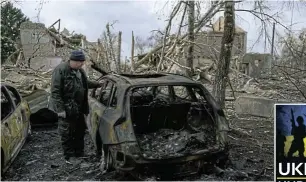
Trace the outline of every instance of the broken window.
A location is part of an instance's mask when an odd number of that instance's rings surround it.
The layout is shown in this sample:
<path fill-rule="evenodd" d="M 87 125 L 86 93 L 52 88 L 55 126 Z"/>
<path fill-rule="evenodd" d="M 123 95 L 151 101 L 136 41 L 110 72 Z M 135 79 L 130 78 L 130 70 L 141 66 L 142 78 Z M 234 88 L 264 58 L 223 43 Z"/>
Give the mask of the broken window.
<path fill-rule="evenodd" d="M 98 100 L 99 100 L 101 91 L 105 88 L 106 84 L 107 83 L 105 79 L 104 79 L 99 82 L 102 83 L 103 83 L 102 86 L 96 89 L 93 89 L 92 93 L 91 94 L 92 97 Z"/>
<path fill-rule="evenodd" d="M 203 93 L 201 90 L 202 89 L 196 88 L 192 88 L 192 89 L 195 94 L 197 100 L 201 102 L 205 102 L 206 101 Z"/>
<path fill-rule="evenodd" d="M 111 95 L 112 87 L 113 87 L 113 83 L 109 81 L 106 83 L 106 87 L 105 88 L 101 90 L 100 99 L 99 99 L 101 103 L 105 106 L 108 106 L 108 103 L 110 99 Z"/>
<path fill-rule="evenodd" d="M 19 94 L 15 88 L 9 86 L 5 87 L 7 88 L 10 95 L 13 100 L 13 101 L 17 107 L 20 103 L 21 101 L 21 98 Z"/>
<path fill-rule="evenodd" d="M 169 91 L 168 86 L 159 86 L 157 87 L 156 88 L 156 93 L 154 94 L 155 96 L 154 98 L 164 99 L 168 101 L 169 101 L 170 97 L 169 99 Z"/>
<path fill-rule="evenodd" d="M 173 87 L 175 96 L 174 96 L 176 101 L 186 100 L 189 101 L 194 101 L 194 98 L 193 100 L 189 92 L 190 91 L 188 91 L 186 86 L 175 86 Z"/>
<path fill-rule="evenodd" d="M 139 142 L 141 148 L 146 155 L 155 158 L 182 155 L 186 152 L 200 150 L 214 144 L 215 140 L 214 117 L 212 107 L 206 102 L 204 92 L 200 87 L 179 85 L 169 85 L 165 86 L 146 86 L 132 89 L 130 95 L 130 103 L 131 117 L 136 137 Z M 189 136 L 189 132 L 194 134 Z M 192 140 L 192 136 L 197 136 Z"/>
<path fill-rule="evenodd" d="M 14 109 L 13 104 L 12 104 L 8 94 L 7 93 L 4 87 L 2 87 L 1 90 L 1 121 L 2 121 L 8 117 L 13 111 Z"/>

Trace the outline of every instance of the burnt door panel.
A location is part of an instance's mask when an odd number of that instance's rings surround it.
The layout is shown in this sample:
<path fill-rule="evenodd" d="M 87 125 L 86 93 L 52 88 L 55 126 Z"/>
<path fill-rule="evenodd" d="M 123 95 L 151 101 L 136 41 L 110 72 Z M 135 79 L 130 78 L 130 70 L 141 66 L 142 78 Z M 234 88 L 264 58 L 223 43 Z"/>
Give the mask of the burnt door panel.
<path fill-rule="evenodd" d="M 19 94 L 16 89 L 10 86 L 7 86 L 6 88 L 10 96 L 10 97 L 14 104 L 15 108 L 15 110 L 12 116 L 12 120 L 13 120 L 15 126 L 14 127 L 17 133 L 16 134 L 16 147 L 19 148 L 19 146 L 25 139 L 26 136 L 24 134 L 28 129 L 28 122 L 25 118 L 24 113 L 25 113 L 24 108 L 22 108 L 21 102 L 21 98 Z"/>
<path fill-rule="evenodd" d="M 99 129 L 98 127 L 99 127 L 101 120 L 101 119 L 103 116 L 104 112 L 108 106 L 112 91 L 113 84 L 114 83 L 108 80 L 106 80 L 104 85 L 101 89 L 99 93 L 95 95 L 95 97 L 90 99 L 90 113 L 87 120 L 89 132 L 91 133 L 91 136 L 94 141 L 96 140 L 96 136 Z"/>
<path fill-rule="evenodd" d="M 16 127 L 16 122 L 14 119 L 14 115 L 15 107 L 7 91 L 3 85 L 1 88 L 1 146 L 3 149 L 7 160 L 9 160 L 13 154 L 14 148 L 16 145 L 16 134 L 17 136 Z M 5 163 L 7 162 L 6 160 Z"/>
<path fill-rule="evenodd" d="M 100 134 L 102 138 L 103 144 L 113 144 L 118 143 L 118 140 L 114 125 L 122 115 L 121 110 L 122 112 L 122 107 L 118 106 L 118 102 L 117 104 L 118 98 L 118 89 L 117 87 L 114 82 L 114 84 L 112 87 L 111 93 L 109 96 L 108 101 L 108 105 L 106 109 L 105 109 L 100 122 Z"/>

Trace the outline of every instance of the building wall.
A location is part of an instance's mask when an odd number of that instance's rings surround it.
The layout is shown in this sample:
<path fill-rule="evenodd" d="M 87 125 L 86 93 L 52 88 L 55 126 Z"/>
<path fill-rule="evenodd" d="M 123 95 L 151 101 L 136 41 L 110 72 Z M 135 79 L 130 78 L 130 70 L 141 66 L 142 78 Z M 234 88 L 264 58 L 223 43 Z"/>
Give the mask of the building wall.
<path fill-rule="evenodd" d="M 219 55 L 221 48 L 222 39 L 223 35 L 223 32 L 212 32 L 208 33 L 203 33 L 197 36 L 196 35 L 196 40 L 195 42 L 199 45 L 196 45 L 194 49 L 195 55 L 196 56 L 201 56 L 205 58 L 209 58 L 216 53 Z M 246 51 L 245 36 L 246 38 L 245 34 L 241 33 L 235 35 L 233 46 L 232 53 L 233 56 L 245 53 Z"/>
<path fill-rule="evenodd" d="M 53 44 L 52 45 L 52 40 L 47 32 L 45 28 L 45 25 L 40 23 L 25 22 L 23 23 L 22 23 L 20 28 L 21 42 L 23 48 L 23 52 L 25 57 L 25 60 L 29 60 L 27 59 L 39 56 L 37 57 L 46 57 L 55 56 L 55 48 Z"/>
<path fill-rule="evenodd" d="M 56 66 L 62 62 L 62 58 L 60 57 L 35 57 L 31 59 L 31 68 L 36 69 L 34 70 L 46 71 L 54 69 Z"/>
<path fill-rule="evenodd" d="M 212 63 L 212 58 L 217 59 L 219 58 L 220 53 L 223 34 L 223 32 L 207 32 L 209 33 L 204 32 L 206 33 L 201 33 L 195 36 L 195 40 L 196 44 L 194 47 L 194 67 L 206 65 Z M 232 52 L 232 56 L 240 56 L 246 53 L 247 39 L 247 35 L 244 31 L 243 33 L 239 33 L 235 35 Z M 187 57 L 188 47 L 187 45 L 184 49 L 184 51 L 185 59 L 180 59 L 183 61 L 180 63 L 185 65 L 185 63 Z"/>

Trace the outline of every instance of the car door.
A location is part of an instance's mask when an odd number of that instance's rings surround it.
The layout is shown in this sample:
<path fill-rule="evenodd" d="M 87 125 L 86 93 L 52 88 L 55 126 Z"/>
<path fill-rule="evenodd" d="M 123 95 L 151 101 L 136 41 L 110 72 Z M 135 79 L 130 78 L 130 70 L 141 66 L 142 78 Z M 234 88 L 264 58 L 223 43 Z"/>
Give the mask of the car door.
<path fill-rule="evenodd" d="M 101 82 L 104 82 L 104 84 L 99 91 L 99 89 L 97 89 L 95 94 L 91 97 L 89 102 L 90 104 L 90 112 L 86 120 L 87 124 L 88 130 L 90 133 L 93 140 L 95 141 L 96 137 L 95 139 L 97 133 L 100 119 L 102 116 L 102 115 L 108 104 L 108 99 L 106 98 L 110 97 L 113 84 L 110 80 L 106 79 L 102 79 Z"/>
<path fill-rule="evenodd" d="M 16 116 L 18 125 L 17 126 L 18 132 L 18 136 L 17 140 L 20 145 L 26 138 L 28 133 L 29 121 L 29 117 L 30 113 L 28 105 L 26 102 L 27 101 L 22 101 L 22 99 L 20 95 L 17 90 L 13 87 L 9 86 L 6 86 L 7 89 L 14 103 L 16 108 L 15 109 Z"/>
<path fill-rule="evenodd" d="M 16 126 L 16 120 L 14 120 L 14 115 L 15 107 L 9 95 L 9 94 L 5 88 L 2 84 L 1 89 L 1 147 L 4 153 L 5 157 L 4 165 L 5 164 L 6 164 L 13 154 L 14 149 L 16 145 L 16 140 L 18 133 L 15 128 Z"/>
<path fill-rule="evenodd" d="M 102 115 L 101 121 L 100 122 L 101 128 L 105 128 L 102 133 L 100 131 L 100 135 L 102 135 L 102 139 L 104 144 L 114 144 L 120 142 L 128 141 L 133 140 L 133 136 L 131 131 L 133 130 L 131 121 L 128 121 L 124 120 L 123 115 L 123 111 L 125 107 L 121 105 L 119 101 L 123 99 L 124 95 L 121 95 L 120 89 L 116 83 L 114 81 L 111 94 L 109 98 L 108 99 L 108 104 Z"/>

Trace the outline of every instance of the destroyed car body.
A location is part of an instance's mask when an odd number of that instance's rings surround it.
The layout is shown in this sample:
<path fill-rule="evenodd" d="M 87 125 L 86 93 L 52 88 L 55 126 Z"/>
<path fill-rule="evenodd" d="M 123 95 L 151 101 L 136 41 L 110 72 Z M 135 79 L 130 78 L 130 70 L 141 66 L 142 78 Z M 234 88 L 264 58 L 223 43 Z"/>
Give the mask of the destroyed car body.
<path fill-rule="evenodd" d="M 25 142 L 27 137 L 31 130 L 30 122 L 30 118 L 31 112 L 27 101 L 22 98 L 19 93 L 14 87 L 7 84 L 1 83 L 1 174 L 7 170 L 7 169 L 14 160 L 20 151 L 23 146 Z"/>
<path fill-rule="evenodd" d="M 163 173 L 173 176 L 181 176 L 199 172 L 203 168 L 205 163 L 211 163 L 215 164 L 226 160 L 228 155 L 227 139 L 228 124 L 223 111 L 216 102 L 209 92 L 203 85 L 184 76 L 171 74 L 131 75 L 124 74 L 118 75 L 104 75 L 99 81 L 105 84 L 99 89 L 92 90 L 89 98 L 90 112 L 86 120 L 87 126 L 90 134 L 98 152 L 104 154 L 106 160 L 105 165 L 108 170 L 115 169 L 123 171 L 137 172 L 163 175 Z"/>

